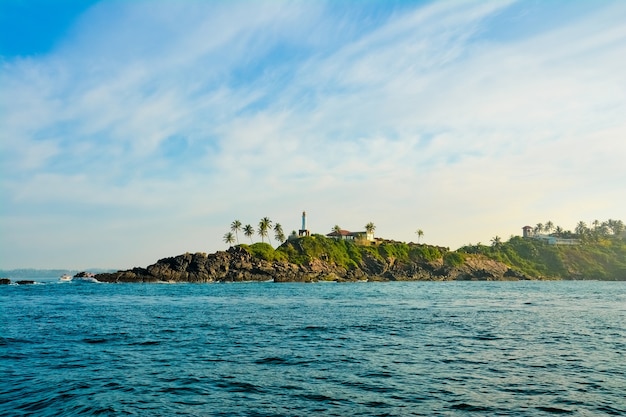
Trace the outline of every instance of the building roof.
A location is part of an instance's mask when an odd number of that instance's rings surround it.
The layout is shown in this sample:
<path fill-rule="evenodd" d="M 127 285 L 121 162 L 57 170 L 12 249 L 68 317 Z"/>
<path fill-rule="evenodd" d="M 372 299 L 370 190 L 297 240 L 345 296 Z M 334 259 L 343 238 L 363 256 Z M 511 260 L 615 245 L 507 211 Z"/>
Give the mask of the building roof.
<path fill-rule="evenodd" d="M 355 232 L 351 232 L 347 230 L 341 229 L 339 232 L 333 231 L 325 236 L 329 237 L 348 236 L 360 236 L 365 235 L 368 233 L 365 231 Z"/>
<path fill-rule="evenodd" d="M 353 233 L 347 230 L 342 229 L 338 232 L 333 230 L 332 232 L 327 234 L 326 236 L 332 237 L 343 236 L 349 236 L 353 234 Z"/>

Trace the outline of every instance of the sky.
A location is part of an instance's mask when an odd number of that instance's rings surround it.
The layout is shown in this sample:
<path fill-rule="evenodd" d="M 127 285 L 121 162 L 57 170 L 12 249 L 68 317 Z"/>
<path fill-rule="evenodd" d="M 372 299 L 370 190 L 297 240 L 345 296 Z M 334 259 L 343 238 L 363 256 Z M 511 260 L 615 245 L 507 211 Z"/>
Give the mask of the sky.
<path fill-rule="evenodd" d="M 378 237 L 416 243 L 418 228 L 424 232 L 421 242 L 452 248 L 521 234 L 522 226 L 548 222 L 573 231 L 577 222 L 626 218 L 626 1 L 462 1 L 345 1 L 3 0 L 0 6 L 0 269 L 28 268 L 121 269 L 150 265 L 159 259 L 187 252 L 214 252 L 229 247 L 222 239 L 235 219 L 256 227 L 262 216 L 282 225 L 286 233 L 299 229 L 303 209 L 312 233 L 328 234 L 335 225 L 356 232 L 372 221 Z"/>

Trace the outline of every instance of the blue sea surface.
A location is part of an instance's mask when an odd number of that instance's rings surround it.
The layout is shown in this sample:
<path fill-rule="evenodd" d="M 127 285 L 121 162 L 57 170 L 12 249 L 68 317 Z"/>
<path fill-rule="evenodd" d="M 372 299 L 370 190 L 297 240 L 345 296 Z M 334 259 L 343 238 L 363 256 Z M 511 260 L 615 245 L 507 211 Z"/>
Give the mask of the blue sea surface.
<path fill-rule="evenodd" d="M 626 415 L 626 282 L 427 282 L 283 284 L 267 283 L 205 284 L 128 284 L 60 283 L 48 281 L 44 284 L 0 286 L 0 416 L 73 416 L 77 415 L 130 416 L 412 416 L 544 416 L 561 415 L 584 416 Z"/>

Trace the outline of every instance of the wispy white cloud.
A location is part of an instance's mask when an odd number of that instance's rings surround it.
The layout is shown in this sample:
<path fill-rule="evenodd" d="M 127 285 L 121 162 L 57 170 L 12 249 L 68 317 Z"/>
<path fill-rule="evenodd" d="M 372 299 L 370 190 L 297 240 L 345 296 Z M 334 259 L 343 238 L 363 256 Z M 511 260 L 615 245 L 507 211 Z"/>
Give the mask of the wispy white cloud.
<path fill-rule="evenodd" d="M 500 37 L 489 29 L 519 6 L 513 2 L 440 2 L 368 16 L 367 25 L 331 3 L 104 2 L 89 10 L 51 55 L 2 62 L 1 134 L 4 251 L 14 259 L 2 259 L 9 266 L 27 266 L 29 249 L 42 254 L 41 265 L 63 266 L 51 261 L 63 259 L 67 266 L 94 265 L 128 267 L 187 250 L 211 251 L 221 247 L 221 235 L 235 217 L 250 223 L 267 214 L 289 229 L 298 227 L 299 211 L 306 208 L 318 233 L 338 224 L 355 229 L 372 220 L 382 235 L 403 240 L 415 239 L 414 228 L 423 228 L 428 241 L 453 247 L 516 232 L 525 223 L 550 219 L 567 227 L 586 217 L 619 217 L 626 205 L 618 190 L 626 180 L 622 162 L 626 147 L 619 139 L 626 131 L 626 75 L 626 6 L 608 2 L 590 12 L 535 32 L 521 29 L 514 36 Z M 37 239 L 39 231 L 67 243 L 51 249 L 50 239 Z"/>

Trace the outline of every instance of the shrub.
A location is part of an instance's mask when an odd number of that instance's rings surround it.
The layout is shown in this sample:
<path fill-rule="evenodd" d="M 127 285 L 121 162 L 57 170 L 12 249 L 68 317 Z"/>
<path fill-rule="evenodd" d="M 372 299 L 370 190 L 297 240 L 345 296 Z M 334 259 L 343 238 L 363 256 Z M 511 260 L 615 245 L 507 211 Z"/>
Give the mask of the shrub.
<path fill-rule="evenodd" d="M 408 255 L 411 260 L 416 261 L 433 261 L 441 258 L 442 255 L 438 248 L 432 246 L 424 245 L 418 245 L 412 247 L 409 251 Z"/>
<path fill-rule="evenodd" d="M 288 259 L 283 252 L 277 251 L 268 243 L 258 242 L 248 246 L 241 246 L 246 250 L 254 256 L 254 257 L 266 260 L 267 261 L 284 261 Z"/>
<path fill-rule="evenodd" d="M 465 260 L 465 256 L 462 253 L 458 252 L 446 252 L 443 257 L 443 261 L 445 265 L 451 267 L 455 267 L 459 266 L 463 264 Z"/>

